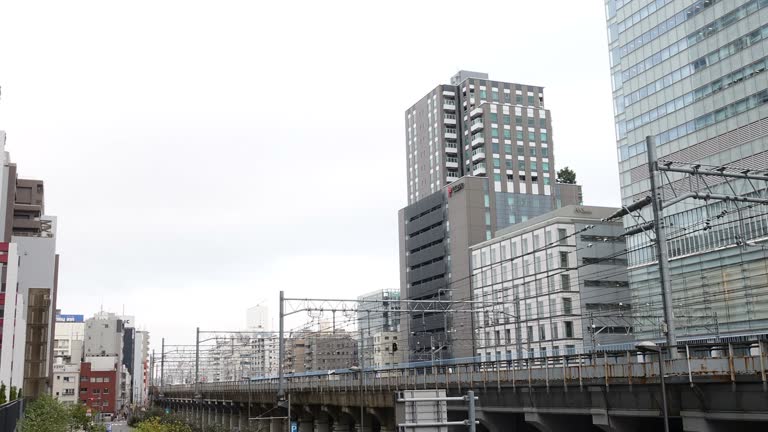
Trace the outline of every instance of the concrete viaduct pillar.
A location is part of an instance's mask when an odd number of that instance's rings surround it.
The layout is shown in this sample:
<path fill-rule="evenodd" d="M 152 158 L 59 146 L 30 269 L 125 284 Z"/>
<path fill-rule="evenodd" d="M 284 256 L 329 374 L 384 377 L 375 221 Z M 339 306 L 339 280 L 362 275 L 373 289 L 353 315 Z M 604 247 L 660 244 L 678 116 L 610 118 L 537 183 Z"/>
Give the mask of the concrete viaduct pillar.
<path fill-rule="evenodd" d="M 244 431 L 248 429 L 249 425 L 249 420 L 248 415 L 249 417 L 248 408 L 241 405 L 239 408 L 238 425 L 240 431 Z"/>
<path fill-rule="evenodd" d="M 314 423 L 312 419 L 307 417 L 303 417 L 299 419 L 298 430 L 300 432 L 314 432 L 313 425 L 314 427 Z"/>
<path fill-rule="evenodd" d="M 285 428 L 283 426 L 283 420 L 281 419 L 271 419 L 270 422 L 269 432 L 285 432 Z"/>
<path fill-rule="evenodd" d="M 221 409 L 221 423 L 220 423 L 223 428 L 227 430 L 231 430 L 231 421 L 230 408 L 227 406 L 223 406 L 219 409 Z"/>
<path fill-rule="evenodd" d="M 316 418 L 314 421 L 314 432 L 330 432 L 330 428 L 328 419 L 326 418 Z"/>

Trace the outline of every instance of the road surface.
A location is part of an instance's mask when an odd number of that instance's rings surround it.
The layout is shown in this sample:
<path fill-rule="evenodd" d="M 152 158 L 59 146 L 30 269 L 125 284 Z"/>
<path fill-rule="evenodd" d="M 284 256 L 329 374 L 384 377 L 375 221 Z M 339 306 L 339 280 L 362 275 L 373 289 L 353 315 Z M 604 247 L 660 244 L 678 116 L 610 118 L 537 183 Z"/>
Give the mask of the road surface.
<path fill-rule="evenodd" d="M 134 429 L 128 426 L 126 421 L 122 420 L 124 421 L 121 421 L 111 422 L 112 427 L 111 428 L 111 432 L 129 432 L 133 430 Z M 109 426 L 106 427 L 108 427 L 107 431 L 109 432 Z M 108 425 L 111 423 L 107 423 Z"/>

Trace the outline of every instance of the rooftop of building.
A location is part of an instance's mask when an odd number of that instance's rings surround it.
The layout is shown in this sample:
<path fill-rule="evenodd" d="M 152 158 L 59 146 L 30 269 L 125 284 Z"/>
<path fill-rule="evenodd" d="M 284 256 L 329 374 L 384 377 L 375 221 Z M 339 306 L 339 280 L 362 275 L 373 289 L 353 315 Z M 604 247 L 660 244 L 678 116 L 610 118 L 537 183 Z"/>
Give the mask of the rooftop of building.
<path fill-rule="evenodd" d="M 471 250 L 495 243 L 504 238 L 510 238 L 554 223 L 561 222 L 572 223 L 582 221 L 586 223 L 593 223 L 597 222 L 621 225 L 621 221 L 613 222 L 602 222 L 602 219 L 606 218 L 620 209 L 611 207 L 576 205 L 568 205 L 528 220 L 497 231 L 492 239 L 470 246 Z"/>

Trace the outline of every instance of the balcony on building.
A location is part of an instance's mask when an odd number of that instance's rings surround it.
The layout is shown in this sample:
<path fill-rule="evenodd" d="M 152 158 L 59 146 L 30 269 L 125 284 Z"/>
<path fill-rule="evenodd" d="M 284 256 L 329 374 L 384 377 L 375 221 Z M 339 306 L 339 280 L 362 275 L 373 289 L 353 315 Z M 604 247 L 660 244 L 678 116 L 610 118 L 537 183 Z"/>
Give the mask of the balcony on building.
<path fill-rule="evenodd" d="M 458 171 L 447 171 L 447 174 L 446 181 L 450 183 L 459 179 L 459 176 Z"/>
<path fill-rule="evenodd" d="M 483 108 L 481 107 L 476 107 L 478 108 L 474 108 L 470 113 L 470 118 L 474 118 L 483 114 Z"/>
<path fill-rule="evenodd" d="M 457 121 L 457 117 L 456 114 L 447 114 L 447 112 L 444 116 L 444 124 L 447 125 L 451 126 L 451 125 L 455 126 Z"/>
<path fill-rule="evenodd" d="M 484 118 L 481 117 L 477 118 L 472 121 L 470 129 L 471 133 L 473 133 L 482 129 L 483 129 L 484 125 L 483 119 Z"/>
<path fill-rule="evenodd" d="M 456 109 L 456 104 L 454 100 L 446 99 L 445 101 L 444 99 L 443 109 L 446 111 L 455 111 Z"/>
<path fill-rule="evenodd" d="M 444 89 L 442 93 L 444 97 L 449 97 L 453 98 L 456 95 L 454 91 Z"/>
<path fill-rule="evenodd" d="M 456 157 L 446 157 L 446 167 L 449 168 L 458 168 L 459 164 L 458 158 Z"/>
<path fill-rule="evenodd" d="M 458 144 L 455 142 L 447 142 L 446 141 L 445 148 L 446 153 L 455 154 L 459 153 L 458 152 Z"/>
<path fill-rule="evenodd" d="M 474 166 L 472 171 L 473 175 L 477 176 L 486 174 L 486 164 L 483 162 L 472 165 Z"/>
<path fill-rule="evenodd" d="M 447 139 L 456 139 L 457 137 L 457 132 L 455 128 L 446 128 L 445 130 L 444 137 Z"/>
<path fill-rule="evenodd" d="M 484 136 L 481 134 L 476 134 L 472 136 L 471 145 L 473 147 L 484 144 Z"/>
<path fill-rule="evenodd" d="M 472 162 L 475 162 L 486 159 L 484 148 L 479 148 L 472 151 L 472 159 L 471 157 Z"/>

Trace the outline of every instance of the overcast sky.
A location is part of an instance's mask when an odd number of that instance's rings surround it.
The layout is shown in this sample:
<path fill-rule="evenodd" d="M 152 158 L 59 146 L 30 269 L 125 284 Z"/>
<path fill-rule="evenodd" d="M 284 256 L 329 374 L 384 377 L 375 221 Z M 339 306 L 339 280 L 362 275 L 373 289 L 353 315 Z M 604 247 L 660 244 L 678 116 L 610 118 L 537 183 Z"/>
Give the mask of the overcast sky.
<path fill-rule="evenodd" d="M 135 315 L 139 326 L 150 330 L 157 350 L 162 336 L 169 343 L 192 343 L 196 325 L 209 330 L 243 328 L 246 308 L 265 300 L 276 316 L 278 290 L 292 296 L 349 297 L 374 289 L 398 287 L 397 210 L 406 204 L 404 110 L 459 69 L 488 72 L 491 79 L 544 86 L 546 104 L 552 113 L 556 167 L 572 166 L 584 188 L 585 204 L 616 205 L 620 202 L 602 0 L 553 0 L 336 2 L 332 1 L 57 1 L 5 1 L 0 8 L 0 128 L 8 132 L 7 148 L 21 176 L 45 180 L 47 213 L 59 216 L 58 248 L 61 255 L 58 304 L 64 313 L 92 314 L 100 308 Z"/>

